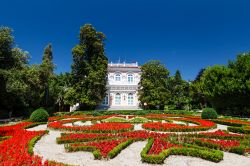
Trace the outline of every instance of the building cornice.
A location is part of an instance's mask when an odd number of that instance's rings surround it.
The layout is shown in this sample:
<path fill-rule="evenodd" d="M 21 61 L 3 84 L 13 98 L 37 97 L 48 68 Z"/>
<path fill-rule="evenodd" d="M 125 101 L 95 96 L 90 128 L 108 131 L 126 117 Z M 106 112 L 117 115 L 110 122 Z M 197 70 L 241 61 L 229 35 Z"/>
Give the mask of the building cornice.
<path fill-rule="evenodd" d="M 107 85 L 107 89 L 110 91 L 137 91 L 138 89 L 138 85 Z"/>

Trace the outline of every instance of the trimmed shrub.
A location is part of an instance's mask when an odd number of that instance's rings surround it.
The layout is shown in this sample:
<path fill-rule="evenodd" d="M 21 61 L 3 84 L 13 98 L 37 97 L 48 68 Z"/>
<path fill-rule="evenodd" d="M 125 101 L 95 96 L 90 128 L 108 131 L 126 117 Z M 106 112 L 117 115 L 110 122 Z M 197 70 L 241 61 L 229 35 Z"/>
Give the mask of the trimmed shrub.
<path fill-rule="evenodd" d="M 212 108 L 204 108 L 201 115 L 202 119 L 217 119 L 217 115 L 218 117 L 216 110 Z"/>
<path fill-rule="evenodd" d="M 245 152 L 244 147 L 240 146 L 238 147 L 232 147 L 229 151 L 229 152 L 234 153 L 241 155 L 243 155 Z"/>
<path fill-rule="evenodd" d="M 101 116 L 103 114 L 99 111 L 95 111 L 91 114 L 94 116 Z"/>
<path fill-rule="evenodd" d="M 160 153 L 156 155 L 148 155 L 148 151 L 149 151 L 153 144 L 154 139 L 152 138 L 151 137 L 148 141 L 147 145 L 144 147 L 141 153 L 141 157 L 143 162 L 151 163 L 156 164 L 160 164 L 164 163 L 164 160 L 170 155 L 180 155 L 198 157 L 207 160 L 215 162 L 219 162 L 219 161 L 223 160 L 223 152 L 222 152 L 218 150 L 209 149 L 204 147 L 196 146 L 195 145 L 183 144 L 184 146 L 180 148 L 177 148 L 175 147 L 164 150 Z"/>
<path fill-rule="evenodd" d="M 36 142 L 40 140 L 42 136 L 46 133 L 50 132 L 48 130 L 43 134 L 41 135 L 35 136 L 37 137 L 32 138 L 28 144 L 28 153 L 31 155 L 35 154 L 34 153 L 33 149 L 35 144 L 36 144 Z"/>
<path fill-rule="evenodd" d="M 40 108 L 36 110 L 31 114 L 30 119 L 32 122 L 47 122 L 49 117 L 49 116 L 48 112 L 44 109 L 42 108 Z"/>
<path fill-rule="evenodd" d="M 223 121 L 223 119 L 219 119 L 215 120 L 212 120 L 213 122 L 224 125 L 230 126 L 234 126 L 239 127 L 244 126 L 242 124 L 231 122 Z"/>
<path fill-rule="evenodd" d="M 126 141 L 121 143 L 118 145 L 112 150 L 108 153 L 108 157 L 112 159 L 113 158 L 117 156 L 121 151 L 134 142 L 136 140 L 130 139 Z"/>
<path fill-rule="evenodd" d="M 239 127 L 229 126 L 227 129 L 228 131 L 236 133 L 246 134 L 250 134 L 250 130 L 246 129 L 246 127 L 242 126 L 243 127 Z"/>

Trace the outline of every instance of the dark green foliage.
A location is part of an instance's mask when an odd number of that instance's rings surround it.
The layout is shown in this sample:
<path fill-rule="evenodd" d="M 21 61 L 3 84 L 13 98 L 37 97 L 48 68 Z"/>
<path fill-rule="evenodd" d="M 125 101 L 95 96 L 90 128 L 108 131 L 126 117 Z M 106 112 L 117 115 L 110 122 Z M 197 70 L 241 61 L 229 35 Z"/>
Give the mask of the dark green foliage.
<path fill-rule="evenodd" d="M 174 76 L 169 78 L 168 81 L 168 88 L 170 91 L 171 97 L 169 98 L 168 107 L 170 109 L 189 109 L 190 105 L 189 107 L 190 100 L 189 93 L 189 86 L 188 82 L 182 79 L 181 74 L 179 70 L 177 70 Z"/>
<path fill-rule="evenodd" d="M 89 114 L 93 115 L 94 112 L 99 112 L 94 114 L 107 115 L 117 114 L 128 115 L 138 115 L 155 114 L 163 114 L 166 112 L 162 110 L 107 110 L 109 111 L 103 110 L 98 110 L 92 111 L 94 110 L 90 111 L 91 110 L 87 111 L 83 111 L 67 112 L 58 112 L 54 114 L 55 116 L 72 115 L 78 115 Z"/>
<path fill-rule="evenodd" d="M 52 107 L 54 103 L 54 112 L 67 111 L 68 111 L 69 107 L 66 103 L 65 95 L 67 91 L 67 89 L 71 87 L 72 86 L 71 82 L 72 78 L 72 75 L 71 74 L 66 72 L 67 73 L 62 73 L 58 75 L 53 75 L 49 81 L 49 100 L 48 105 Z"/>
<path fill-rule="evenodd" d="M 212 121 L 219 124 L 231 126 L 241 127 L 243 125 L 238 123 L 225 121 L 219 119 L 217 120 L 213 119 Z"/>
<path fill-rule="evenodd" d="M 49 106 L 48 103 L 49 98 L 48 97 L 48 82 L 50 78 L 50 74 L 53 73 L 53 68 L 51 46 L 49 45 L 45 50 L 43 61 L 41 65 L 28 65 L 28 60 L 29 58 L 28 53 L 17 47 L 15 47 L 11 29 L 7 28 L 0 28 L 0 102 L 0 112 L 4 112 L 5 116 L 4 118 L 8 118 L 10 116 L 29 116 L 29 111 L 26 110 L 37 108 L 46 103 L 46 106 Z M 54 104 L 52 100 L 50 107 Z"/>
<path fill-rule="evenodd" d="M 138 92 L 140 101 L 142 106 L 146 109 L 154 109 L 158 108 L 163 109 L 165 104 L 167 104 L 167 100 L 170 96 L 169 90 L 167 88 L 167 84 L 169 73 L 169 72 L 165 67 L 165 66 L 158 61 L 149 61 L 141 67 L 142 72 L 141 77 L 141 79 L 139 85 L 140 87 Z"/>
<path fill-rule="evenodd" d="M 201 115 L 202 119 L 217 119 L 217 115 L 218 117 L 216 110 L 212 108 L 204 108 Z"/>
<path fill-rule="evenodd" d="M 25 99 L 25 95 L 23 95 L 27 88 L 25 84 L 19 79 L 23 77 L 23 71 L 27 66 L 28 58 L 28 54 L 19 48 L 15 47 L 14 42 L 14 38 L 12 34 L 12 30 L 7 27 L 0 27 L 0 102 L 0 111 L 2 115 L 0 115 L 3 118 L 8 118 L 12 115 L 16 116 L 22 110 L 26 103 Z M 18 109 L 18 111 L 15 110 Z"/>
<path fill-rule="evenodd" d="M 49 82 L 53 75 L 54 65 L 52 61 L 53 60 L 52 49 L 52 45 L 50 44 L 48 44 L 44 50 L 44 52 L 42 60 L 42 64 L 40 65 L 41 71 L 41 73 L 40 78 L 44 89 L 43 92 L 43 96 L 44 98 L 42 103 L 44 107 L 48 107 L 49 101 Z"/>
<path fill-rule="evenodd" d="M 202 90 L 205 97 L 210 104 L 220 113 L 228 115 L 239 115 L 243 116 L 250 115 L 250 83 L 249 85 L 250 79 L 250 53 L 243 53 L 245 54 L 238 55 L 236 61 L 230 61 L 227 66 L 219 66 L 217 65 L 207 68 L 204 72 L 200 80 Z"/>
<path fill-rule="evenodd" d="M 239 127 L 229 126 L 227 129 L 228 131 L 236 133 L 249 134 L 250 134 L 250 129 L 246 129 L 243 125 L 243 127 Z"/>
<path fill-rule="evenodd" d="M 7 27 L 0 27 L 0 69 L 10 69 L 14 67 L 15 63 L 15 58 L 12 53 L 12 51 L 14 43 L 14 37 L 12 35 L 12 29 L 11 29 Z"/>
<path fill-rule="evenodd" d="M 32 122 L 44 122 L 48 121 L 49 116 L 48 112 L 44 109 L 42 108 L 40 108 L 36 110 L 31 114 L 30 119 Z"/>
<path fill-rule="evenodd" d="M 104 43 L 105 37 L 103 33 L 97 32 L 93 26 L 88 23 L 80 28 L 79 44 L 75 46 L 72 50 L 73 57 L 72 72 L 72 82 L 73 86 L 67 90 L 65 97 L 68 104 L 72 105 L 76 103 L 80 103 L 80 107 L 85 110 L 92 109 L 99 105 L 105 96 L 106 90 L 106 81 L 108 62 L 107 58 L 104 52 Z"/>
<path fill-rule="evenodd" d="M 244 147 L 240 146 L 238 147 L 234 147 L 230 148 L 229 152 L 234 153 L 241 155 L 242 155 L 246 152 L 245 151 Z"/>
<path fill-rule="evenodd" d="M 202 88 L 203 84 L 202 85 L 201 79 L 205 71 L 205 69 L 201 69 L 198 74 L 195 80 L 190 83 L 192 84 L 189 84 L 189 94 L 191 99 L 190 104 L 192 105 L 192 109 L 197 108 L 195 109 L 200 109 L 204 108 L 207 104 L 207 101 L 204 93 Z"/>

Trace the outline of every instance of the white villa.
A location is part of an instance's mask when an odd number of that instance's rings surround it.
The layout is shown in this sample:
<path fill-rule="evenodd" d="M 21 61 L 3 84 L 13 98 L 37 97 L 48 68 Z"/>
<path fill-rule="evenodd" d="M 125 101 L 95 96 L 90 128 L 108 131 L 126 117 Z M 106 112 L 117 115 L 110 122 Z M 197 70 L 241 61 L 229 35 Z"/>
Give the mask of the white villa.
<path fill-rule="evenodd" d="M 107 89 L 106 96 L 103 101 L 102 103 L 97 109 L 121 110 L 133 110 L 140 109 L 139 105 L 138 96 L 138 85 L 140 81 L 141 71 L 140 67 L 137 62 L 133 63 L 112 63 L 112 62 L 108 64 L 108 70 Z M 79 102 L 75 105 L 70 107 L 70 111 L 74 111 L 75 110 L 79 107 Z"/>
<path fill-rule="evenodd" d="M 107 94 L 100 108 L 104 108 L 114 110 L 122 110 L 139 109 L 138 92 L 138 84 L 140 81 L 141 70 L 140 67 L 137 62 L 133 63 L 112 63 L 112 62 L 108 64 L 108 73 L 107 90 Z"/>

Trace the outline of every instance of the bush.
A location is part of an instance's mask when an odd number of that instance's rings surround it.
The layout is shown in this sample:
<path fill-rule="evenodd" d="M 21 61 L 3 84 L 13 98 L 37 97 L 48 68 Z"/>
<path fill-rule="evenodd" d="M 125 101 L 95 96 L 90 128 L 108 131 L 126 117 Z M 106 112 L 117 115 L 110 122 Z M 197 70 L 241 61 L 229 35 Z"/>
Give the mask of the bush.
<path fill-rule="evenodd" d="M 42 108 L 40 108 L 36 110 L 31 114 L 30 119 L 32 122 L 47 122 L 49 117 L 49 116 L 48 112 L 44 109 Z"/>
<path fill-rule="evenodd" d="M 217 115 L 218 116 L 216 111 L 214 110 L 216 109 L 210 108 L 204 108 L 202 114 L 201 115 L 202 119 L 217 119 Z"/>
<path fill-rule="evenodd" d="M 243 155 L 245 152 L 245 151 L 244 147 L 240 146 L 236 147 L 232 147 L 229 151 L 229 152 L 239 154 L 239 155 Z"/>

